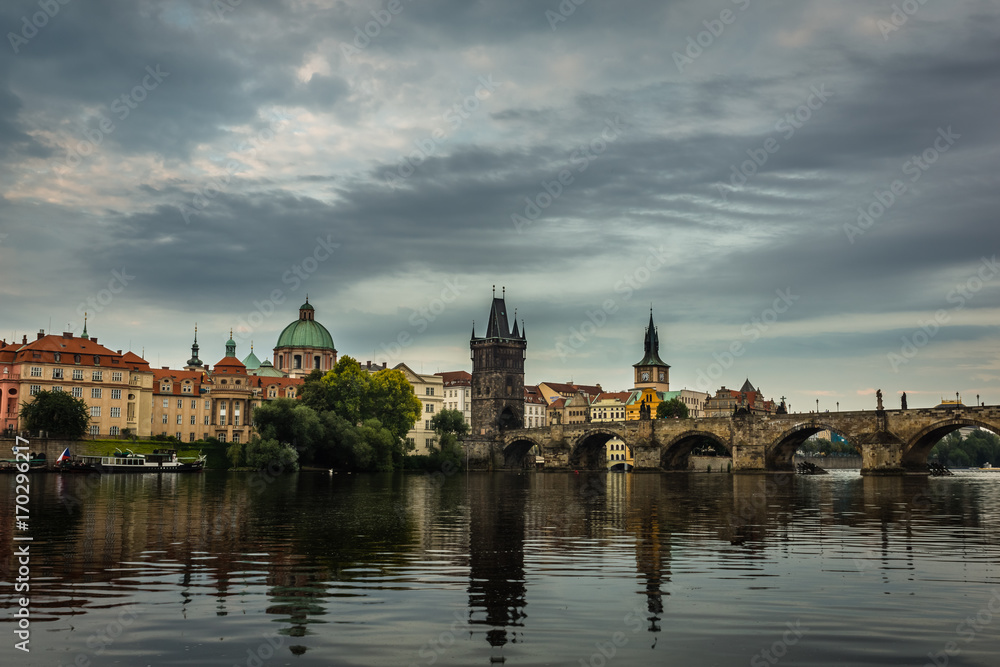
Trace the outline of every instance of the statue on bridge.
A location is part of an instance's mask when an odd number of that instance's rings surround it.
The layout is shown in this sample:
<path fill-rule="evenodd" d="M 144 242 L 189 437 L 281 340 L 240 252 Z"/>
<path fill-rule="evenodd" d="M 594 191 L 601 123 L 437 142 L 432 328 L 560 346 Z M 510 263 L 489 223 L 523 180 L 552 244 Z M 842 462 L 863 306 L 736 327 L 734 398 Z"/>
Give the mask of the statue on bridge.
<path fill-rule="evenodd" d="M 907 410 L 907 399 L 906 394 L 904 391 L 901 396 L 901 409 L 903 410 Z"/>
<path fill-rule="evenodd" d="M 650 404 L 643 400 L 640 405 L 639 412 L 639 420 L 651 420 L 651 409 Z"/>
<path fill-rule="evenodd" d="M 877 411 L 884 411 L 882 391 L 879 388 L 876 392 L 877 404 Z"/>

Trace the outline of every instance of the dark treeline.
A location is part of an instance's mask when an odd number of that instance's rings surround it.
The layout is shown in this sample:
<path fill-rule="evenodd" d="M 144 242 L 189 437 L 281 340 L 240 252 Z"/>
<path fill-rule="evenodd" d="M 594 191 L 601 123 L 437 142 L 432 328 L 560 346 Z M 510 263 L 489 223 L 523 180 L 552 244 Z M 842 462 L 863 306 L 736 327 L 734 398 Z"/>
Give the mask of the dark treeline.
<path fill-rule="evenodd" d="M 951 433 L 940 441 L 932 450 L 929 455 L 929 460 L 942 462 L 951 467 L 982 467 L 986 464 L 996 465 L 1000 464 L 1000 438 L 994 433 L 982 430 L 976 430 L 963 437 L 957 430 Z"/>

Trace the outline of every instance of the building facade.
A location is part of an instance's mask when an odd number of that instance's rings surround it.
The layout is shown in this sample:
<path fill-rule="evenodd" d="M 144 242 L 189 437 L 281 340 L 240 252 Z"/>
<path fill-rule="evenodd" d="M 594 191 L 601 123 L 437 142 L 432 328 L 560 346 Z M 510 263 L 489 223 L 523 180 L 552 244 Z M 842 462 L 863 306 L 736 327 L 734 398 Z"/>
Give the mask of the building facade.
<path fill-rule="evenodd" d="M 471 426 L 471 374 L 465 371 L 453 371 L 434 374 L 441 377 L 443 382 L 444 400 L 443 409 L 457 410 L 462 413 L 465 423 Z"/>
<path fill-rule="evenodd" d="M 39 331 L 35 340 L 28 342 L 26 335 L 20 344 L 0 343 L 0 414 L 3 418 L 2 426 L 5 431 L 19 431 L 19 415 L 22 404 L 29 404 L 40 391 L 66 392 L 85 401 L 88 407 L 90 419 L 87 435 L 114 437 L 129 433 L 148 438 L 154 374 L 145 360 L 131 352 L 114 351 L 98 343 L 97 338 L 88 337 L 85 325 L 83 334 L 76 336 L 71 332 L 54 335 Z"/>
<path fill-rule="evenodd" d="M 417 373 L 401 362 L 392 369 L 401 371 L 413 388 L 415 394 L 421 403 L 421 415 L 415 423 L 413 428 L 405 435 L 406 439 L 413 448 L 409 453 L 427 455 L 436 450 L 437 436 L 431 424 L 431 419 L 445 407 L 444 378 L 439 374 L 426 375 Z"/>

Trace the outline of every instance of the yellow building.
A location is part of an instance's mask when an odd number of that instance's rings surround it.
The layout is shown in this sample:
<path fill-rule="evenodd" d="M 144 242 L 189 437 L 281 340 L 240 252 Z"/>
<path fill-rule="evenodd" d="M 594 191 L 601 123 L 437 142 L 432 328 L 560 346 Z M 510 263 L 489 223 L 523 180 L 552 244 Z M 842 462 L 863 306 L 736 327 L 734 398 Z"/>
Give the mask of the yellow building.
<path fill-rule="evenodd" d="M 0 407 L 4 430 L 20 430 L 19 411 L 22 403 L 30 403 L 40 391 L 68 392 L 86 402 L 90 415 L 89 436 L 119 436 L 126 432 L 148 438 L 152 402 L 153 374 L 146 361 L 131 352 L 114 351 L 98 343 L 96 338 L 88 337 L 86 326 L 81 337 L 65 331 L 62 335 L 47 335 L 41 329 L 34 341 L 28 342 L 26 336 L 20 345 L 3 343 L 0 348 L 0 387 L 3 391 L 3 403 Z"/>

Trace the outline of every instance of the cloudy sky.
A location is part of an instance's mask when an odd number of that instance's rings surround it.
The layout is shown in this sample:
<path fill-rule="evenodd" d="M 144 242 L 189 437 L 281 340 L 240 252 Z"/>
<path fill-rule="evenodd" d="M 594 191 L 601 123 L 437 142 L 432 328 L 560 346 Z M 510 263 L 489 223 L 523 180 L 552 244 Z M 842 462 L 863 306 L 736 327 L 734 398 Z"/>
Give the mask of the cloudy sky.
<path fill-rule="evenodd" d="M 629 388 L 651 305 L 674 388 L 738 387 L 747 376 L 771 397 L 787 396 L 793 410 L 874 408 L 874 390 L 881 387 L 890 408 L 905 389 L 911 406 L 935 405 L 944 396 L 1000 403 L 1000 277 L 997 211 L 1000 207 L 1000 8 L 995 2 L 694 0 L 371 0 L 10 1 L 0 4 L 0 185 L 0 339 L 81 328 L 86 310 L 91 334 L 113 349 L 131 348 L 156 365 L 183 366 L 197 321 L 203 360 L 215 364 L 233 327 L 241 358 L 253 347 L 263 359 L 308 294 L 341 353 L 427 371 L 470 369 L 468 342 L 474 319 L 481 334 L 495 284 L 528 333 L 527 381 L 599 382 L 608 389 Z"/>

